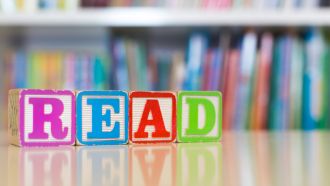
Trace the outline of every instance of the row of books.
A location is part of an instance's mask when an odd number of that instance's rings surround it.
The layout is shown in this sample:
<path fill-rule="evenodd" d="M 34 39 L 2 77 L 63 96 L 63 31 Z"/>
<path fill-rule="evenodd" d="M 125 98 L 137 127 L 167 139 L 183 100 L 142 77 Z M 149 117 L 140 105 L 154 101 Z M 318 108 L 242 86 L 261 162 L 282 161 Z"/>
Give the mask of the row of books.
<path fill-rule="evenodd" d="M 5 124 L 7 113 L 7 100 L 8 90 L 14 88 L 62 89 L 63 88 L 68 89 L 89 90 L 87 89 L 96 90 L 103 90 L 109 88 L 109 78 L 108 76 L 110 68 L 109 58 L 105 55 L 99 54 L 75 53 L 68 53 L 61 51 L 38 51 L 29 53 L 21 51 L 12 51 L 10 52 L 6 52 L 5 56 L 0 65 L 1 72 L 0 93 L 0 107 L 3 112 L 0 115 L 0 121 Z"/>
<path fill-rule="evenodd" d="M 4 60 L 5 78 L 5 87 L 12 88 L 26 88 L 59 89 L 63 88 L 68 89 L 84 89 L 103 90 L 108 88 L 109 77 L 107 77 L 109 68 L 108 58 L 104 55 L 70 53 L 66 53 L 59 51 L 58 52 L 54 51 L 51 52 L 47 51 L 39 51 L 30 53 L 26 53 L 21 51 L 16 51 L 14 52 L 7 52 Z"/>
<path fill-rule="evenodd" d="M 306 129 L 304 130 L 330 128 L 329 105 L 330 86 L 328 83 L 330 79 L 330 50 L 328 32 L 314 28 L 303 31 L 290 31 L 283 33 L 258 32 L 253 30 L 247 30 L 243 32 L 222 32 L 216 36 L 206 32 L 192 32 L 188 39 L 186 49 L 177 48 L 170 50 L 158 49 L 142 39 L 115 35 L 110 39 L 109 52 L 104 54 L 81 52 L 60 52 L 55 50 L 41 51 L 26 51 L 18 50 L 7 53 L 1 65 L 3 80 L 0 85 L 6 90 L 10 88 L 51 88 L 84 89 L 157 90 L 220 90 L 223 94 L 223 129 Z M 6 100 L 7 91 L 3 91 L 0 100 Z M 29 44 L 30 48 L 37 44 Z M 6 101 L 2 101 L 4 106 Z"/>
<path fill-rule="evenodd" d="M 113 66 L 111 87 L 115 89 L 126 90 L 180 90 L 182 86 L 184 70 L 184 52 L 179 50 L 171 52 L 167 52 L 163 51 L 159 52 L 148 52 L 145 42 L 123 37 L 118 37 L 113 40 L 112 45 L 112 66 Z"/>
<path fill-rule="evenodd" d="M 313 28 L 300 32 L 290 31 L 286 33 L 271 33 L 267 32 L 261 33 L 251 30 L 246 31 L 244 35 L 221 33 L 219 42 L 206 33 L 193 33 L 189 38 L 187 50 L 183 84 L 181 89 L 190 90 L 219 90 L 223 92 L 223 129 L 273 129 L 277 130 L 294 129 L 302 129 L 306 130 L 317 129 L 330 129 L 329 111 L 330 82 L 330 55 L 329 32 Z"/>
<path fill-rule="evenodd" d="M 258 34 L 254 31 L 248 31 L 239 39 L 235 41 L 227 42 L 228 36 L 224 36 L 220 41 L 219 48 L 214 49 L 206 46 L 207 38 L 203 35 L 199 35 L 193 36 L 190 40 L 195 40 L 196 44 L 191 44 L 192 50 L 187 50 L 193 54 L 200 53 L 200 56 L 190 56 L 188 52 L 187 72 L 186 77 L 189 86 L 183 89 L 219 89 L 223 92 L 224 106 L 224 110 L 223 124 L 224 129 L 276 129 L 280 130 L 291 129 L 302 129 L 306 130 L 315 129 L 324 129 L 330 127 L 329 112 L 329 98 L 330 92 L 329 77 L 330 66 L 328 34 L 324 33 L 317 29 L 309 29 L 304 33 L 299 34 L 294 32 L 276 35 L 267 32 Z M 218 55 L 223 56 L 219 59 L 214 59 L 208 62 L 208 59 Z M 198 68 L 189 68 L 190 62 L 190 58 L 194 67 L 198 66 Z M 210 86 L 215 82 L 220 85 L 216 87 Z M 199 41 L 200 49 L 192 48 L 198 46 Z M 220 77 L 218 81 L 214 78 Z M 211 79 L 208 82 L 204 79 Z"/>
<path fill-rule="evenodd" d="M 235 9 L 239 8 L 256 9 L 261 9 L 268 8 L 272 9 L 293 8 L 300 8 L 298 9 L 307 8 L 326 7 L 330 6 L 330 1 L 326 0 L 191 0 L 122 0 L 1 0 L 0 5 L 1 11 L 6 12 L 30 12 L 48 10 L 61 10 L 59 11 L 66 10 L 71 11 L 76 10 L 80 8 L 121 7 L 150 7 L 173 8 L 215 9 Z"/>

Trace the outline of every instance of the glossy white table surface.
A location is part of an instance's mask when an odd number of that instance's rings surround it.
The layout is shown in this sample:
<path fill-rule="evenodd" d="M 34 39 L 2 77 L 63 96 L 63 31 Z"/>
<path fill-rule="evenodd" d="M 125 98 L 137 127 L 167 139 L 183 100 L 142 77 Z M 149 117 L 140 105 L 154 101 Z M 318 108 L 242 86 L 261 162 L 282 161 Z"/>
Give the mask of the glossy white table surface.
<path fill-rule="evenodd" d="M 5 132 L 0 132 L 0 185 L 28 185 L 37 186 L 52 185 L 56 186 L 67 185 L 153 185 L 224 185 L 265 186 L 278 185 L 282 186 L 309 185 L 313 186 L 330 184 L 330 132 L 319 131 L 309 132 L 294 131 L 286 132 L 251 132 L 224 132 L 222 142 L 218 143 L 178 143 L 172 144 L 138 145 L 78 147 L 42 148 L 21 148 L 8 145 Z"/>

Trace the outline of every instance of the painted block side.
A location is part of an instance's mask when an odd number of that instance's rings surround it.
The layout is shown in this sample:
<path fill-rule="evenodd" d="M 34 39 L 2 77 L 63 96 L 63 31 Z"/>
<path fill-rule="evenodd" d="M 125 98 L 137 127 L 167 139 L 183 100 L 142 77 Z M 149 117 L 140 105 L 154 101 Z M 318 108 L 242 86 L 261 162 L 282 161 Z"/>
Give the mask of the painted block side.
<path fill-rule="evenodd" d="M 76 137 L 77 145 L 114 145 L 127 144 L 128 142 L 128 96 L 127 92 L 121 91 L 81 91 L 77 93 L 77 115 L 76 113 L 77 119 L 77 135 Z M 83 130 L 86 130 L 86 126 L 83 126 L 83 113 L 84 109 L 90 109 L 88 108 L 83 108 L 83 103 L 82 105 L 83 98 L 84 96 L 101 97 L 117 97 L 121 98 L 123 102 L 121 106 L 123 110 L 122 113 L 124 115 L 119 117 L 123 117 L 124 121 L 120 122 L 123 123 L 122 130 L 120 127 L 120 132 L 124 131 L 123 132 L 123 139 L 114 139 L 116 138 L 108 139 L 99 139 L 92 141 L 84 140 L 83 137 Z"/>
<path fill-rule="evenodd" d="M 222 132 L 222 96 L 221 92 L 217 91 L 179 91 L 178 94 L 177 109 L 178 107 L 177 116 L 177 141 L 180 142 L 214 142 L 219 141 L 221 140 Z M 215 137 L 197 136 L 191 137 L 183 135 L 183 114 L 188 111 L 187 109 L 183 109 L 183 97 L 185 96 L 198 97 L 216 97 L 219 99 L 218 102 L 218 106 L 216 112 L 218 116 L 218 121 L 216 124 L 218 128 L 217 133 L 218 131 L 218 135 Z"/>
<path fill-rule="evenodd" d="M 21 143 L 22 146 L 54 146 L 71 145 L 75 145 L 76 125 L 76 119 L 75 115 L 76 111 L 75 106 L 75 95 L 73 91 L 65 90 L 48 90 L 28 89 L 24 89 L 20 91 L 19 104 L 20 104 L 19 119 L 21 121 L 19 127 Z M 52 137 L 48 137 L 51 138 L 46 140 L 44 139 L 39 141 L 37 140 L 30 140 L 30 138 L 25 139 L 25 133 L 27 133 L 27 129 L 32 130 L 31 128 L 35 123 L 30 123 L 28 124 L 24 122 L 31 120 L 25 120 L 25 117 L 32 117 L 31 113 L 34 108 L 27 110 L 25 103 L 25 99 L 28 97 L 40 97 L 45 98 L 52 97 L 52 98 L 56 97 L 56 99 L 60 99 L 64 106 L 64 110 L 60 117 L 68 118 L 65 124 L 68 130 L 68 132 L 65 140 L 57 140 Z M 57 130 L 53 132 L 58 132 Z M 69 112 L 71 113 L 64 113 Z"/>
<path fill-rule="evenodd" d="M 130 143 L 165 143 L 174 142 L 176 139 L 176 133 L 177 129 L 176 124 L 176 94 L 175 92 L 165 91 L 154 91 L 156 92 L 149 91 L 151 92 L 143 91 L 132 91 L 134 92 L 130 92 L 129 119 L 130 124 L 129 125 L 129 133 Z M 137 117 L 137 115 L 136 108 L 142 111 L 145 109 L 145 104 L 142 104 L 142 102 L 138 102 L 134 103 L 136 98 L 137 99 L 141 99 L 146 99 L 144 100 L 153 99 L 171 99 L 166 103 L 171 105 L 171 109 L 167 109 L 161 108 L 165 104 L 160 103 L 160 100 L 159 101 L 160 106 L 162 115 L 164 121 L 164 123 L 166 119 L 171 121 L 170 128 L 169 132 L 171 133 L 171 137 L 168 139 L 161 139 L 161 137 L 154 139 L 152 137 L 137 139 L 133 137 L 134 134 L 139 126 L 134 120 L 141 120 L 141 117 Z M 171 114 L 167 114 L 169 110 L 171 110 Z M 163 116 L 166 115 L 166 114 L 171 116 Z M 133 105 L 136 104 L 138 105 Z"/>

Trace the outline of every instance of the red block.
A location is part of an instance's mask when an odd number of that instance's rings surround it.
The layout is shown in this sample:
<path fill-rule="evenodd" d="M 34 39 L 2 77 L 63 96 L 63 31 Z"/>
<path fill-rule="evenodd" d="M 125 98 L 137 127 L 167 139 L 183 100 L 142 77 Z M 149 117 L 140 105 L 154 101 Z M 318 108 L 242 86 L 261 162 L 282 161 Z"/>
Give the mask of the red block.
<path fill-rule="evenodd" d="M 130 142 L 135 143 L 160 143 L 171 142 L 175 141 L 176 137 L 176 94 L 173 92 L 147 92 L 138 91 L 130 93 L 129 114 L 129 138 Z"/>

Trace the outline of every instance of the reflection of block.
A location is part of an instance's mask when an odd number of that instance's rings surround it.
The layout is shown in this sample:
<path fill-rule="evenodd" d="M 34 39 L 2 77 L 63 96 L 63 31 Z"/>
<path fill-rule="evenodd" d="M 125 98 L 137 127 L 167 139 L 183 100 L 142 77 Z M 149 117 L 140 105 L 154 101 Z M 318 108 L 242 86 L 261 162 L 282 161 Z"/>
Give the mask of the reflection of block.
<path fill-rule="evenodd" d="M 171 92 L 137 92 L 139 91 L 130 93 L 130 125 L 129 123 L 130 131 L 130 141 L 134 143 L 145 143 L 168 142 L 173 142 L 176 138 L 176 98 L 175 93 Z"/>
<path fill-rule="evenodd" d="M 165 144 L 133 144 L 129 149 L 129 186 L 138 186 L 143 185 L 148 186 L 161 185 L 159 186 L 175 185 L 176 181 L 176 155 L 177 157 L 175 145 L 171 143 Z"/>
<path fill-rule="evenodd" d="M 182 91 L 178 93 L 178 112 L 177 116 L 178 134 L 178 142 L 197 142 L 218 141 L 221 139 L 222 129 L 222 100 L 220 92 L 212 91 Z"/>
<path fill-rule="evenodd" d="M 104 146 L 100 147 L 96 146 L 82 147 L 78 147 L 77 171 L 78 174 L 77 179 L 78 177 L 77 185 L 85 186 L 96 185 L 105 185 L 128 186 L 128 145 L 113 145 L 111 146 Z"/>
<path fill-rule="evenodd" d="M 75 141 L 76 125 L 75 120 L 75 97 L 73 91 L 63 90 L 43 90 L 21 89 L 14 90 L 10 90 L 9 95 L 9 102 L 8 106 L 9 114 L 9 133 L 10 143 L 20 146 L 50 146 L 69 145 L 73 145 Z"/>
<path fill-rule="evenodd" d="M 179 143 L 177 146 L 177 185 L 187 185 L 191 186 L 210 185 L 222 185 L 224 179 L 222 167 L 223 167 L 222 160 L 221 144 L 214 142 L 212 143 Z"/>
<path fill-rule="evenodd" d="M 76 185 L 76 166 L 75 151 L 74 147 L 70 146 L 64 147 L 54 147 L 32 148 L 19 148 L 19 170 L 18 172 L 20 185 Z"/>
<path fill-rule="evenodd" d="M 77 93 L 77 144 L 88 145 L 95 145 L 118 144 L 126 144 L 128 140 L 128 96 L 126 92 L 120 91 L 82 91 Z"/>

